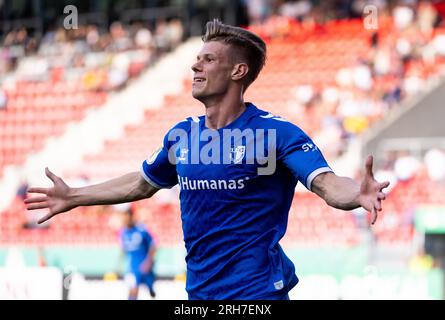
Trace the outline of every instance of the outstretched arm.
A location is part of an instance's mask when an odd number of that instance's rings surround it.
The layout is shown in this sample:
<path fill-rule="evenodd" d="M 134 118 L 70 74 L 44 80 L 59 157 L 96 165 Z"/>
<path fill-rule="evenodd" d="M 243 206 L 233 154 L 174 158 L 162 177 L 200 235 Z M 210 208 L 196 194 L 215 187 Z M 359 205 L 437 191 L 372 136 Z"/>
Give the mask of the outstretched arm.
<path fill-rule="evenodd" d="M 78 188 L 71 188 L 59 177 L 54 174 L 46 167 L 45 172 L 47 176 L 55 185 L 51 188 L 30 188 L 27 192 L 34 193 L 39 193 L 39 196 L 29 198 L 25 200 L 28 210 L 41 209 L 49 208 L 49 213 L 37 222 L 42 223 L 60 213 L 68 211 L 79 206 L 104 205 L 108 205 L 135 201 L 150 197 L 159 190 L 150 184 L 143 178 L 139 172 L 130 173 L 122 176 L 99 184 Z"/>
<path fill-rule="evenodd" d="M 319 174 L 312 182 L 312 191 L 325 200 L 327 204 L 335 208 L 345 210 L 350 210 L 361 207 L 372 213 L 372 224 L 374 224 L 377 218 L 377 212 L 382 210 L 381 201 L 386 199 L 383 189 L 389 186 L 389 182 L 378 183 L 374 178 L 372 169 L 373 159 L 370 155 L 366 161 L 365 167 L 366 171 L 363 180 L 359 183 L 348 177 L 340 177 L 331 172 Z"/>

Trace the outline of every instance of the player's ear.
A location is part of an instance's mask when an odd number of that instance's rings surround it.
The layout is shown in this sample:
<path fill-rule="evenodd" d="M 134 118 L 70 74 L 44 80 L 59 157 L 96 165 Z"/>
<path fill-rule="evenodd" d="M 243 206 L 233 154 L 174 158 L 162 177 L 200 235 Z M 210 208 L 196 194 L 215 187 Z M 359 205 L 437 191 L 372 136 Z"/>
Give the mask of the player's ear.
<path fill-rule="evenodd" d="M 231 76 L 232 76 L 232 80 L 239 80 L 243 78 L 247 75 L 248 71 L 248 65 L 245 63 L 239 63 L 234 65 Z"/>

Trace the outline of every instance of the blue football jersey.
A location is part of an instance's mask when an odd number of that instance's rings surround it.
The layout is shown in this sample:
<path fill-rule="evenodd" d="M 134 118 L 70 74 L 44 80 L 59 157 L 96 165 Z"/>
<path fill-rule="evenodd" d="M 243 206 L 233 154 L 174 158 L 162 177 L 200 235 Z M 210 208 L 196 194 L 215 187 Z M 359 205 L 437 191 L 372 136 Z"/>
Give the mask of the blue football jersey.
<path fill-rule="evenodd" d="M 283 251 L 279 243 L 286 231 L 289 211 L 297 182 L 301 182 L 310 190 L 313 179 L 319 174 L 331 170 L 319 149 L 301 129 L 282 118 L 259 109 L 251 103 L 247 103 L 245 111 L 235 120 L 224 128 L 213 130 L 205 128 L 205 117 L 191 117 L 179 123 L 168 132 L 161 147 L 147 160 L 142 163 L 141 173 L 148 182 L 158 188 L 170 188 L 178 184 L 180 188 L 181 219 L 186 250 L 187 273 L 186 288 L 190 299 L 270 299 L 283 296 L 299 282 L 293 264 Z"/>
<path fill-rule="evenodd" d="M 140 273 L 139 269 L 142 262 L 146 259 L 149 249 L 153 242 L 152 237 L 143 224 L 139 224 L 130 228 L 126 227 L 121 230 L 120 236 L 121 244 L 124 251 L 128 257 L 128 271 L 134 273 Z"/>

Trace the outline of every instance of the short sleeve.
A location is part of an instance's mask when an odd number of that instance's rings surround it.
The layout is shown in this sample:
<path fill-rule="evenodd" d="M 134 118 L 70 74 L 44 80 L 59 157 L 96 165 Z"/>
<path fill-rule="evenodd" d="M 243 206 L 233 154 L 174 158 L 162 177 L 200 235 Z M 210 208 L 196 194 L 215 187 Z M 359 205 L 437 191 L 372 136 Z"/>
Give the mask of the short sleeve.
<path fill-rule="evenodd" d="M 176 166 L 169 161 L 168 152 L 166 145 L 166 139 L 164 139 L 163 145 L 155 151 L 149 159 L 143 161 L 141 169 L 141 173 L 145 180 L 156 188 L 161 189 L 166 188 L 170 188 L 177 184 Z"/>
<path fill-rule="evenodd" d="M 291 123 L 287 123 L 284 129 L 279 131 L 277 137 L 278 141 L 277 145 L 278 151 L 278 157 L 283 163 L 301 183 L 303 183 L 307 189 L 311 191 L 312 182 L 317 175 L 326 172 L 332 172 L 321 151 L 307 135 L 299 128 Z"/>

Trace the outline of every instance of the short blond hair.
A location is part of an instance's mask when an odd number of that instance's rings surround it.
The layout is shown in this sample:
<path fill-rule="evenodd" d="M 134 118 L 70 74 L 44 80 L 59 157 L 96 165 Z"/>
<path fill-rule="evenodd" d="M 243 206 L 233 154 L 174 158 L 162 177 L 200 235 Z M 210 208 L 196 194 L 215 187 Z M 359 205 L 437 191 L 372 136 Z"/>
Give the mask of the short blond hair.
<path fill-rule="evenodd" d="M 202 38 L 203 42 L 220 41 L 236 48 L 247 61 L 246 62 L 249 68 L 249 71 L 246 77 L 246 89 L 257 77 L 265 64 L 266 58 L 266 44 L 260 37 L 245 29 L 229 25 L 223 24 L 219 19 L 215 19 L 206 23 L 206 31 Z"/>

